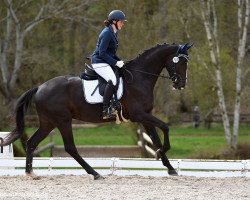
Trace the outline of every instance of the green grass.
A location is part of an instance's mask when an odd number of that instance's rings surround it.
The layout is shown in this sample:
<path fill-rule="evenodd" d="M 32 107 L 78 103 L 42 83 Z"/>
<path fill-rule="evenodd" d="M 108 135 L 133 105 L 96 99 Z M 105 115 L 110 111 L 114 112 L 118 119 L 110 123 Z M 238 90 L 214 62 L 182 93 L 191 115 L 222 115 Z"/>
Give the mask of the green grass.
<path fill-rule="evenodd" d="M 171 150 L 166 154 L 171 158 L 196 158 L 202 155 L 211 154 L 217 155 L 222 149 L 227 147 L 226 138 L 225 140 L 224 131 L 222 125 L 214 125 L 211 129 L 207 129 L 202 127 L 195 129 L 191 126 L 184 127 L 180 127 L 170 126 L 170 136 Z M 137 137 L 135 129 L 129 125 L 125 124 L 119 125 L 112 124 L 108 124 L 93 128 L 74 128 L 73 132 L 76 145 L 137 145 Z M 250 125 L 243 125 L 240 127 L 239 142 L 250 141 Z M 58 130 L 55 130 L 55 134 L 53 137 L 54 142 L 58 145 L 64 145 L 60 134 Z M 35 132 L 36 128 L 27 128 L 26 131 L 30 136 Z M 46 138 L 39 146 L 43 145 L 49 142 L 49 138 Z M 159 129 L 157 130 L 162 140 L 163 139 L 163 135 Z M 43 156 L 47 156 L 49 154 L 44 152 Z"/>
<path fill-rule="evenodd" d="M 133 129 L 130 128 L 125 125 L 119 125 L 109 124 L 107 125 L 103 125 L 99 127 L 93 128 L 74 128 L 73 131 L 74 140 L 76 145 L 128 145 L 135 144 L 137 139 L 135 134 L 134 133 Z M 55 134 L 53 137 L 54 141 L 56 145 L 63 145 L 63 141 L 58 129 L 55 129 Z M 30 135 L 35 132 L 36 128 L 29 128 L 25 131 Z M 47 143 L 49 139 L 48 137 L 43 143 Z"/>
<path fill-rule="evenodd" d="M 224 130 L 222 126 L 216 126 L 211 129 L 207 129 L 203 127 L 196 129 L 192 127 L 188 127 L 184 128 L 180 127 L 172 127 L 170 131 L 171 131 L 170 136 L 171 148 L 168 154 L 170 158 L 197 158 L 207 154 L 213 155 L 215 156 L 219 154 L 221 150 L 227 148 L 227 144 L 224 133 Z M 239 142 L 250 141 L 250 125 L 242 125 L 240 131 L 239 138 Z"/>

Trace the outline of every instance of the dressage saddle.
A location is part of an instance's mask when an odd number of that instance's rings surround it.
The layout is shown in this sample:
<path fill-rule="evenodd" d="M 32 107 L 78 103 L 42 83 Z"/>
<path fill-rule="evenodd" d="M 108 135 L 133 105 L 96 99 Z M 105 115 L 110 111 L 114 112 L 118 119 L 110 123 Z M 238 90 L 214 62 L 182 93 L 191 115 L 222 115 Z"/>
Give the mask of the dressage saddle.
<path fill-rule="evenodd" d="M 102 97 L 104 94 L 105 88 L 107 84 L 106 80 L 104 79 L 95 72 L 91 64 L 89 64 L 85 63 L 85 71 L 80 74 L 80 78 L 89 81 L 94 80 L 98 80 L 98 84 L 97 86 L 92 93 L 93 94 L 95 93 L 98 88 L 99 88 L 99 93 Z M 117 90 L 118 90 L 119 82 L 119 74 L 118 70 L 115 70 L 115 75 L 117 79 L 117 84 L 116 84 L 114 93 L 116 94 Z"/>

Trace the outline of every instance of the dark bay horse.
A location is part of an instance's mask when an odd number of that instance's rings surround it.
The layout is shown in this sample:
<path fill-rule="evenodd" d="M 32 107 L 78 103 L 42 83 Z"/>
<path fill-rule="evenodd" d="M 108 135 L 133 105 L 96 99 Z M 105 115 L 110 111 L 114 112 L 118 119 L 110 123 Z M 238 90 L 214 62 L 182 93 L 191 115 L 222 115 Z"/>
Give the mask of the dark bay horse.
<path fill-rule="evenodd" d="M 104 178 L 92 168 L 79 154 L 75 145 L 72 130 L 72 119 L 76 119 L 88 122 L 97 123 L 111 121 L 102 119 L 102 104 L 90 104 L 85 101 L 83 91 L 81 79 L 79 77 L 67 76 L 61 76 L 52 79 L 35 88 L 29 90 L 22 95 L 18 100 L 15 111 L 16 127 L 4 140 L 1 146 L 7 145 L 13 142 L 22 136 L 25 127 L 24 120 L 25 113 L 31 102 L 33 95 L 35 103 L 40 125 L 38 129 L 30 138 L 27 142 L 26 173 L 30 174 L 32 171 L 33 153 L 38 145 L 54 128 L 58 128 L 63 139 L 65 150 L 69 154 L 85 169 L 88 174 L 92 174 L 96 180 Z M 165 66 L 173 83 L 174 89 L 184 89 L 186 83 L 188 56 L 188 50 L 192 45 L 187 44 L 183 45 L 169 44 L 162 44 L 147 50 L 136 58 L 126 64 L 123 70 L 124 78 L 124 94 L 120 101 L 122 105 L 124 117 L 133 122 L 137 122 L 142 124 L 151 138 L 156 147 L 158 148 L 156 158 L 161 158 L 163 165 L 167 167 L 169 175 L 177 175 L 177 173 L 168 160 L 166 153 L 170 148 L 169 135 L 169 128 L 164 122 L 151 115 L 153 107 L 153 90 L 156 82 L 160 74 Z M 155 127 L 160 128 L 164 134 L 164 139 L 163 146 L 156 131 Z M 128 82 L 128 79 L 133 80 Z"/>

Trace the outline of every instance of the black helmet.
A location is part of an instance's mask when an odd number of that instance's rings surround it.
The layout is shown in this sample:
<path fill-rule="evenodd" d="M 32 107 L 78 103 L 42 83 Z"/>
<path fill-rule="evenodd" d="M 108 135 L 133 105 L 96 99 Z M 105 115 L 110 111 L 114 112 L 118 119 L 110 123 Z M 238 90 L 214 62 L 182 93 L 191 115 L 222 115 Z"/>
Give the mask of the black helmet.
<path fill-rule="evenodd" d="M 114 10 L 110 12 L 108 16 L 108 20 L 110 21 L 115 20 L 126 21 L 126 18 L 124 13 L 120 10 Z"/>

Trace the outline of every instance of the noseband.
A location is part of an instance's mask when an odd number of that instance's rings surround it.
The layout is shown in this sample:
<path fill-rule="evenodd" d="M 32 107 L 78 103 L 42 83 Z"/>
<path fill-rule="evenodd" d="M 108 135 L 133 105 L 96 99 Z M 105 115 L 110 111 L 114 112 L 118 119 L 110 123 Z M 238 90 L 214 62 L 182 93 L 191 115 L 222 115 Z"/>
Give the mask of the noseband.
<path fill-rule="evenodd" d="M 171 73 L 172 71 L 171 75 L 172 74 L 169 79 L 171 79 L 173 83 L 177 84 L 180 81 L 185 80 L 188 78 L 183 78 L 178 74 L 177 74 L 176 70 L 176 66 L 179 61 L 179 58 L 183 57 L 184 58 L 188 61 L 187 62 L 189 61 L 189 56 L 185 54 L 178 54 L 179 48 L 178 50 L 175 57 L 173 59 L 173 66 L 171 68 Z"/>

